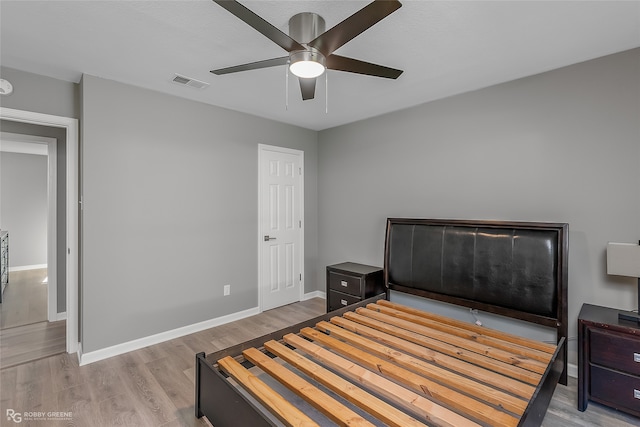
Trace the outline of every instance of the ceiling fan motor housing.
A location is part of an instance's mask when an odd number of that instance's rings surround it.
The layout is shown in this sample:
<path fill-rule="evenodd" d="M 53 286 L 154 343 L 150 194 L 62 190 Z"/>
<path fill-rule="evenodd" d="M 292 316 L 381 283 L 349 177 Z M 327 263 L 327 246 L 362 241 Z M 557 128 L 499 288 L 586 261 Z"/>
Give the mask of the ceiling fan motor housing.
<path fill-rule="evenodd" d="M 309 12 L 302 12 L 304 13 L 299 13 L 290 18 L 289 23 L 289 36 L 299 43 L 304 44 L 308 43 L 316 38 L 316 37 L 325 32 L 325 21 L 320 15 Z"/>

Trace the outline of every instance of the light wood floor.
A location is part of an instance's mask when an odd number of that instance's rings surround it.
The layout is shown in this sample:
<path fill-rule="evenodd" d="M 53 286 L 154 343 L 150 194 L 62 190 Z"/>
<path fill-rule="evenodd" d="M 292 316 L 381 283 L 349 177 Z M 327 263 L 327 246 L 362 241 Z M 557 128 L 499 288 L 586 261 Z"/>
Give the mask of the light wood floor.
<path fill-rule="evenodd" d="M 66 351 L 66 320 L 54 322 L 39 322 L 0 330 L 0 370 L 13 366 L 62 353 Z"/>
<path fill-rule="evenodd" d="M 196 419 L 194 415 L 194 373 L 195 353 L 202 351 L 209 353 L 316 316 L 324 312 L 325 301 L 317 298 L 267 311 L 255 316 L 81 367 L 75 355 L 61 354 L 2 370 L 0 384 L 0 413 L 2 422 L 7 409 L 18 411 L 69 411 L 73 413 L 72 421 L 20 423 L 27 426 L 113 426 L 120 425 L 143 426 L 207 426 L 207 421 Z M 638 420 L 596 404 L 591 403 L 584 414 L 576 410 L 576 379 L 570 379 L 569 386 L 558 386 L 543 425 L 547 427 L 574 426 L 591 426 L 616 427 L 638 425 Z"/>
<path fill-rule="evenodd" d="M 47 268 L 43 269 L 38 269 L 10 272 L 9 275 L 9 282 L 3 294 L 3 301 L 0 305 L 0 329 L 10 328 L 40 322 L 47 321 L 47 284 L 41 283 L 47 276 Z"/>
<path fill-rule="evenodd" d="M 6 368 L 27 362 L 62 353 L 66 350 L 66 321 L 52 322 L 47 322 L 47 285 L 42 283 L 47 275 L 47 269 L 39 269 L 11 272 L 8 285 L 3 295 L 3 301 L 0 305 L 0 369 Z"/>

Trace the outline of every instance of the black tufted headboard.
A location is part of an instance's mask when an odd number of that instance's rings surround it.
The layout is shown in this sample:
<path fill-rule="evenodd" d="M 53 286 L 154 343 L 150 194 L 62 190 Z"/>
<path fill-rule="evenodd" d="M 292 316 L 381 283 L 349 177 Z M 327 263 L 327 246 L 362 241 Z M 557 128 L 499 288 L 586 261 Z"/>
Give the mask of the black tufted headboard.
<path fill-rule="evenodd" d="M 389 290 L 395 290 L 468 307 L 556 328 L 558 341 L 562 337 L 567 337 L 568 223 L 556 223 L 389 218 L 387 222 L 384 269 L 385 282 Z M 562 380 L 566 384 L 566 369 Z"/>

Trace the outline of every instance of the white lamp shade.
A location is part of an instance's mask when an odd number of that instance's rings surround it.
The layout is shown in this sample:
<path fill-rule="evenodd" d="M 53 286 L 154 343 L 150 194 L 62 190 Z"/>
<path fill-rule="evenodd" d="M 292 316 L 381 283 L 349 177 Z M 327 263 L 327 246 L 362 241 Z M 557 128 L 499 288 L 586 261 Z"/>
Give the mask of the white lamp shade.
<path fill-rule="evenodd" d="M 640 278 L 640 245 L 627 243 L 608 243 L 607 248 L 607 273 L 611 275 L 616 275 Z"/>
<path fill-rule="evenodd" d="M 317 62 L 311 61 L 299 61 L 291 64 L 290 69 L 291 72 L 298 77 L 305 78 L 314 78 L 319 76 L 323 74 L 326 68 L 321 64 Z"/>
<path fill-rule="evenodd" d="M 290 64 L 289 68 L 292 73 L 298 77 L 303 78 L 314 78 L 320 76 L 325 72 L 326 62 L 325 57 L 320 52 L 313 50 L 305 50 L 303 51 L 295 51 L 290 54 Z"/>

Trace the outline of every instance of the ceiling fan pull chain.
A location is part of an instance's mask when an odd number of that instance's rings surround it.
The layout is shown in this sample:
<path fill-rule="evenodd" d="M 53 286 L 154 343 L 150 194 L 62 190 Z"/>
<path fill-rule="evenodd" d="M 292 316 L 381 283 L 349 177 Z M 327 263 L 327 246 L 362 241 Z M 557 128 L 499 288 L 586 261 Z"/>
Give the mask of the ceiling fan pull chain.
<path fill-rule="evenodd" d="M 285 66 L 285 75 L 286 73 L 285 82 L 285 110 L 288 111 L 288 102 L 289 82 L 288 84 L 289 78 L 289 70 L 288 63 L 286 68 Z"/>
<path fill-rule="evenodd" d="M 328 73 L 329 72 L 325 71 L 325 114 L 328 114 Z"/>

